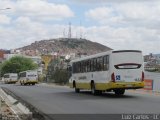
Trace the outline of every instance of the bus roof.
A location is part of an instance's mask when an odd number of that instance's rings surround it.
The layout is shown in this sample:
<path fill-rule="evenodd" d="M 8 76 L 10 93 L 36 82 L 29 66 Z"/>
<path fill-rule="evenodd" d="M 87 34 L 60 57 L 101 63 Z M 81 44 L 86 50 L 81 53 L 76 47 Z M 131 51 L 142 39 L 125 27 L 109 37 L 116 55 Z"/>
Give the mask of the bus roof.
<path fill-rule="evenodd" d="M 11 74 L 14 75 L 12 74 L 17 75 L 17 73 L 16 73 L 6 73 L 3 75 L 9 75 Z"/>
<path fill-rule="evenodd" d="M 142 51 L 138 50 L 119 50 L 117 51 L 112 51 L 112 53 L 116 53 L 127 52 L 135 52 L 142 53 Z"/>
<path fill-rule="evenodd" d="M 28 70 L 24 71 L 18 73 L 29 72 L 37 72 L 37 70 Z"/>
<path fill-rule="evenodd" d="M 107 55 L 114 53 L 128 52 L 135 52 L 140 53 L 143 51 L 137 50 L 119 50 L 113 51 L 115 50 L 111 50 L 109 51 L 103 52 L 96 54 L 88 56 L 81 58 L 76 59 L 71 61 L 71 63 L 85 60 L 93 58 L 102 56 Z"/>

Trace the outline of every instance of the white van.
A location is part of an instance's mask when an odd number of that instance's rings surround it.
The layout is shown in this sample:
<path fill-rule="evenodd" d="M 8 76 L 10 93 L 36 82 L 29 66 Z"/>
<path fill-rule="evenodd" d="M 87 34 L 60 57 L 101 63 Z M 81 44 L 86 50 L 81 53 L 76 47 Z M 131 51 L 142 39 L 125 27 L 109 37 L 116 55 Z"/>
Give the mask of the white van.
<path fill-rule="evenodd" d="M 26 84 L 31 85 L 29 84 L 34 85 L 37 83 L 38 83 L 38 77 L 37 70 L 27 70 L 29 71 L 24 71 L 19 73 L 19 81 L 21 85 L 28 85 Z"/>
<path fill-rule="evenodd" d="M 4 79 L 4 83 L 8 84 L 13 83 L 14 84 L 18 81 L 18 77 L 17 73 L 6 73 L 6 75 L 5 73 L 3 77 Z"/>

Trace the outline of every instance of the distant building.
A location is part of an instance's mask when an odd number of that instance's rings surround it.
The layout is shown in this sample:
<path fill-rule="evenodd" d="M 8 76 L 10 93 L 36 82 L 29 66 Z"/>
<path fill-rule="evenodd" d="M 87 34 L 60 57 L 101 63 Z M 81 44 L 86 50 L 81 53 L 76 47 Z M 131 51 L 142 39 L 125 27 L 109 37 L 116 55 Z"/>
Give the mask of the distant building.
<path fill-rule="evenodd" d="M 13 54 L 21 54 L 21 51 L 20 50 L 12 49 L 10 53 Z"/>
<path fill-rule="evenodd" d="M 25 53 L 25 55 L 30 56 L 37 56 L 38 54 L 39 53 L 35 50 L 26 50 Z"/>
<path fill-rule="evenodd" d="M 5 54 L 7 54 L 11 52 L 8 50 L 0 50 L 0 63 L 5 60 Z"/>
<path fill-rule="evenodd" d="M 4 59 L 7 60 L 8 60 L 13 57 L 18 56 L 22 56 L 19 54 L 4 54 Z"/>
<path fill-rule="evenodd" d="M 149 55 L 144 56 L 144 62 L 145 62 L 144 66 L 145 70 L 149 70 L 158 68 L 160 65 L 160 54 L 152 54 L 152 53 Z"/>
<path fill-rule="evenodd" d="M 4 59 L 7 60 L 8 60 L 13 57 L 17 56 L 21 56 L 32 59 L 34 63 L 38 64 L 39 66 L 41 64 L 42 60 L 40 56 L 28 56 L 20 54 L 4 54 Z"/>
<path fill-rule="evenodd" d="M 154 58 L 158 60 L 160 60 L 160 54 L 152 54 L 152 58 Z"/>
<path fill-rule="evenodd" d="M 0 51 L 0 62 L 2 62 L 3 61 L 5 52 L 1 50 Z"/>
<path fill-rule="evenodd" d="M 33 63 L 35 63 L 39 65 L 40 63 L 41 65 L 42 60 L 40 56 L 23 56 L 31 59 L 35 62 Z"/>

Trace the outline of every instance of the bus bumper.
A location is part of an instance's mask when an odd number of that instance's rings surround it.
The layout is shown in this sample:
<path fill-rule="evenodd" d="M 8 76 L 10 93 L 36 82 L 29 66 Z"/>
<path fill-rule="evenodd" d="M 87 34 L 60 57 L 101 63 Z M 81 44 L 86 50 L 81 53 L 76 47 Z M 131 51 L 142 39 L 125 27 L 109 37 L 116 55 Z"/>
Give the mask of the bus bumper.
<path fill-rule="evenodd" d="M 29 80 L 23 81 L 24 80 L 20 81 L 20 83 L 29 84 L 37 84 L 39 82 L 36 80 Z"/>
<path fill-rule="evenodd" d="M 14 81 L 13 80 L 11 81 L 7 81 L 8 84 L 15 84 L 17 81 L 18 80 Z"/>
<path fill-rule="evenodd" d="M 108 83 L 95 83 L 95 86 L 96 90 L 105 90 L 103 91 L 108 90 L 112 90 L 121 88 L 124 89 L 139 89 L 144 87 L 144 82 L 110 82 Z M 91 89 L 90 83 L 80 83 L 76 84 L 77 88 L 84 89 Z M 69 83 L 70 88 L 73 88 L 73 84 L 71 83 Z"/>

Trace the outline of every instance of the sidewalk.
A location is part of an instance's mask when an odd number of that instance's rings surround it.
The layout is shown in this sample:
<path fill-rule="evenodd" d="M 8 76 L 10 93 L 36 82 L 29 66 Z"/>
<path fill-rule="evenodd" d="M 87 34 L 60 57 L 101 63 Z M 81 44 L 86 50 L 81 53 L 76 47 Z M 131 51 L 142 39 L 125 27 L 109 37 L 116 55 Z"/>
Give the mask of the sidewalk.
<path fill-rule="evenodd" d="M 137 89 L 135 90 L 127 90 L 127 91 L 135 93 L 144 94 L 149 94 L 153 95 L 160 96 L 160 91 L 155 91 L 142 89 Z"/>
<path fill-rule="evenodd" d="M 68 88 L 70 87 L 66 85 L 62 85 L 53 83 L 39 83 L 38 85 L 46 86 L 51 87 L 60 87 L 63 88 L 61 87 L 65 88 L 63 87 Z"/>

